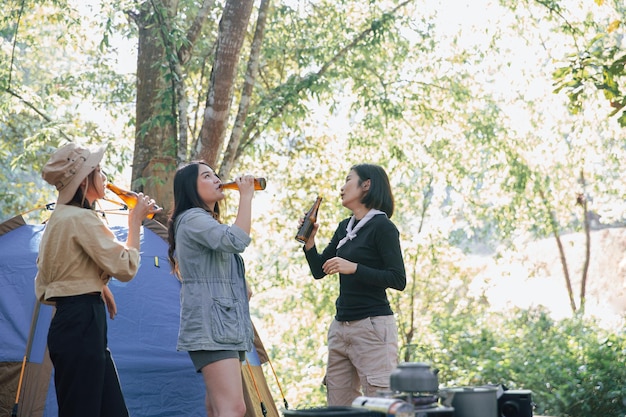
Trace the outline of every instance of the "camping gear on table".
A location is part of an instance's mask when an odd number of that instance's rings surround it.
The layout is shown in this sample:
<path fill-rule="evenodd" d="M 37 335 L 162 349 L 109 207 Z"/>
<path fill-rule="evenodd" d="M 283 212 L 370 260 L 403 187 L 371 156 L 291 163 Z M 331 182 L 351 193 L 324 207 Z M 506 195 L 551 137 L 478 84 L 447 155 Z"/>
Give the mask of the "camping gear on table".
<path fill-rule="evenodd" d="M 420 362 L 404 362 L 399 364 L 395 370 L 390 374 L 390 390 L 400 392 L 410 392 L 436 395 L 439 389 L 438 375 L 439 369 L 431 369 L 430 365 Z"/>
<path fill-rule="evenodd" d="M 352 407 L 358 408 L 362 408 L 377 412 L 388 417 L 413 417 L 415 412 L 414 407 L 409 403 L 404 400 L 393 398 L 358 396 L 352 403 Z"/>
<path fill-rule="evenodd" d="M 498 417 L 533 417 L 533 412 L 534 404 L 532 400 L 532 391 L 523 389 L 515 390 L 510 390 L 503 386 L 503 392 L 498 398 Z"/>
<path fill-rule="evenodd" d="M 440 395 L 445 405 L 454 407 L 455 413 L 455 417 L 498 417 L 498 407 L 497 394 L 498 388 L 490 386 L 481 386 L 477 387 L 461 387 L 445 388 L 440 391 Z"/>
<path fill-rule="evenodd" d="M 390 392 L 380 394 L 403 400 L 413 405 L 415 413 L 415 417 L 429 417 L 433 416 L 444 417 L 454 417 L 454 408 L 448 405 L 443 405 L 439 403 L 439 393 L 438 370 L 432 368 L 429 364 L 421 362 L 402 362 L 397 367 L 390 375 Z"/>

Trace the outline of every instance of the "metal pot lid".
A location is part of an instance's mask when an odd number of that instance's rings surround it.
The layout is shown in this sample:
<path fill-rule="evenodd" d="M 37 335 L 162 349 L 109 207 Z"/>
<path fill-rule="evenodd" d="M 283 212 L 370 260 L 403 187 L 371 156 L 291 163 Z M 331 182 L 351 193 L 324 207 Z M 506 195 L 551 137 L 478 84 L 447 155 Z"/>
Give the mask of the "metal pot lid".
<path fill-rule="evenodd" d="M 398 368 L 425 368 L 429 369 L 430 365 L 426 363 L 422 362 L 403 362 L 397 365 Z"/>

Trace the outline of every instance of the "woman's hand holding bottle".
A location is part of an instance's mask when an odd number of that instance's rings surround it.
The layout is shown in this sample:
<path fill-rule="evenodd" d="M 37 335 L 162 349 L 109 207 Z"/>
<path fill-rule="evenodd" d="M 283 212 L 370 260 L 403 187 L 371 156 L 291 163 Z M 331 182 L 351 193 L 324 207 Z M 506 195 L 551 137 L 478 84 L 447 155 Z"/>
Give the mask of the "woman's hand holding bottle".
<path fill-rule="evenodd" d="M 157 206 L 155 200 L 144 194 L 140 192 L 141 193 L 137 193 L 137 201 L 134 208 L 131 209 L 129 215 L 132 216 L 133 214 L 141 220 L 148 217 L 151 218 L 163 209 Z"/>
<path fill-rule="evenodd" d="M 254 182 L 254 176 L 250 175 L 236 177 L 235 182 L 240 194 L 240 198 L 237 215 L 234 223 L 248 234 L 251 232 L 251 227 L 252 207 L 251 209 L 252 199 L 255 191 Z"/>
<path fill-rule="evenodd" d="M 123 189 L 110 182 L 106 183 L 106 188 L 116 194 L 127 206 L 131 211 L 131 213 L 137 204 L 139 199 L 147 200 L 150 210 L 146 212 L 140 219 L 141 220 L 147 217 L 147 218 L 152 219 L 156 213 L 160 212 L 163 209 L 157 205 L 155 201 L 148 196 L 141 193 L 137 193 L 133 191 Z"/>
<path fill-rule="evenodd" d="M 235 182 L 239 191 L 241 198 L 247 197 L 251 198 L 254 194 L 255 190 L 255 177 L 251 175 L 246 175 L 235 178 Z"/>
<path fill-rule="evenodd" d="M 299 229 L 295 237 L 297 241 L 304 244 L 307 251 L 315 245 L 314 237 L 319 227 L 317 221 L 317 217 L 320 205 L 323 197 L 317 196 L 316 200 L 310 209 L 305 213 L 304 217 L 300 219 L 299 225 Z"/>

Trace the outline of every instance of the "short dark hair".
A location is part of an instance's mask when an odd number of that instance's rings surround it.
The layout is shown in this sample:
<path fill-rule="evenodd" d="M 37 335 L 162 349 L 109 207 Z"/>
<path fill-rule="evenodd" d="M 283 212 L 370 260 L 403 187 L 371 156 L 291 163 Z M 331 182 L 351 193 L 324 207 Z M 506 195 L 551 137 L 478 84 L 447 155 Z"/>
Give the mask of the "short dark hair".
<path fill-rule="evenodd" d="M 351 170 L 355 171 L 359 177 L 359 185 L 365 181 L 370 180 L 370 186 L 369 190 L 364 196 L 361 201 L 367 208 L 380 210 L 386 213 L 390 219 L 394 211 L 394 199 L 388 176 L 384 169 L 380 166 L 373 164 L 357 164 L 352 166 Z"/>

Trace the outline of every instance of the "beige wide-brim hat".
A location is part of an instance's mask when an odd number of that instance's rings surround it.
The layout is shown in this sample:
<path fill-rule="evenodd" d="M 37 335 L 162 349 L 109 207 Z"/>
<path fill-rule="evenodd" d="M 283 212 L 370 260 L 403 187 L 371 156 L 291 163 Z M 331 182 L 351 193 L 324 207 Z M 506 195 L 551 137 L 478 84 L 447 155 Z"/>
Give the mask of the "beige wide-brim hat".
<path fill-rule="evenodd" d="M 73 143 L 69 143 L 56 151 L 50 158 L 42 170 L 42 176 L 45 181 L 57 188 L 58 194 L 57 204 L 66 204 L 72 200 L 81 183 L 98 165 L 102 159 L 106 147 L 103 146 L 91 149 Z"/>

